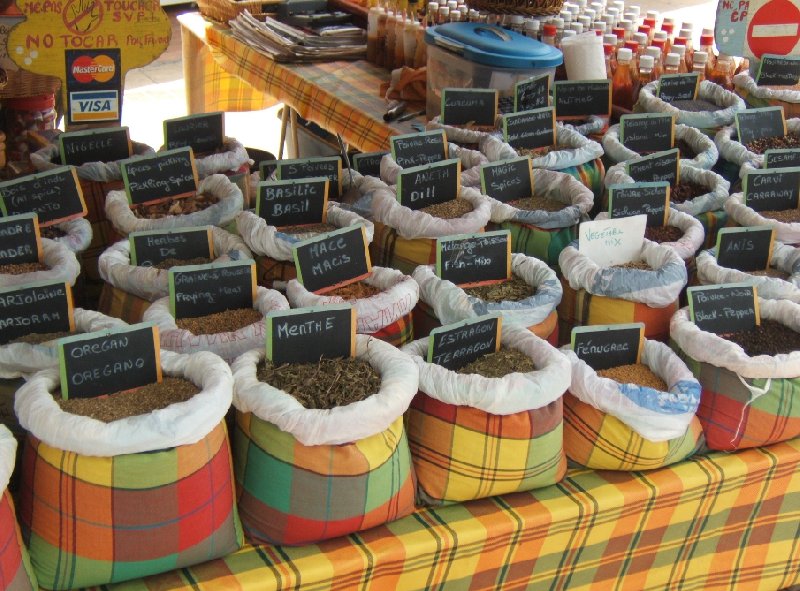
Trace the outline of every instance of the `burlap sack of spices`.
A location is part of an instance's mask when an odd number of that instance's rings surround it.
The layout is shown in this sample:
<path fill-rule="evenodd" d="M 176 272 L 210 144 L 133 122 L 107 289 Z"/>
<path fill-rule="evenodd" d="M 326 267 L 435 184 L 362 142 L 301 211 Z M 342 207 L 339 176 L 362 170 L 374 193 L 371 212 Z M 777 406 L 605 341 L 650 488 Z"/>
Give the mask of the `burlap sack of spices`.
<path fill-rule="evenodd" d="M 800 117 L 800 91 L 797 87 L 763 86 L 758 86 L 748 69 L 734 76 L 733 80 L 736 93 L 743 98 L 749 108 L 760 108 L 772 106 L 783 106 L 786 117 Z"/>
<path fill-rule="evenodd" d="M 765 216 L 746 205 L 743 193 L 734 193 L 724 202 L 724 208 L 728 215 L 732 225 L 744 227 L 757 226 L 772 227 L 775 231 L 775 240 L 792 245 L 800 245 L 800 222 L 785 222 Z"/>
<path fill-rule="evenodd" d="M 800 349 L 786 354 L 749 356 L 741 346 L 713 333 L 703 331 L 691 321 L 688 308 L 683 308 L 673 316 L 670 331 L 673 346 L 703 387 L 697 414 L 702 424 L 708 447 L 713 450 L 732 451 L 745 448 L 758 447 L 800 436 Z M 796 332 L 800 331 L 800 304 L 779 300 L 759 299 L 761 321 L 774 320 Z"/>
<path fill-rule="evenodd" d="M 441 505 L 538 488 L 556 483 L 564 476 L 566 469 L 563 447 L 562 418 L 562 396 L 569 384 L 569 362 L 554 347 L 522 328 L 503 324 L 501 346 L 516 349 L 535 360 L 536 370 L 525 373 L 513 372 L 499 378 L 490 378 L 475 374 L 461 374 L 427 361 L 428 339 L 417 340 L 403 348 L 419 367 L 420 377 L 419 390 L 407 414 L 406 424 L 421 499 L 429 505 Z"/>
<path fill-rule="evenodd" d="M 295 397 L 257 379 L 257 367 L 265 358 L 264 347 L 244 353 L 232 365 L 235 380 L 234 405 L 237 411 L 235 434 L 236 455 L 235 466 L 239 511 L 247 536 L 256 543 L 303 545 L 364 530 L 409 514 L 414 510 L 414 481 L 403 416 L 418 388 L 418 369 L 407 354 L 384 342 L 364 335 L 357 335 L 356 357 L 367 362 L 381 377 L 380 390 L 363 400 L 325 410 L 304 408 Z M 304 497 L 315 502 L 295 502 L 300 488 Z"/>
<path fill-rule="evenodd" d="M 65 246 L 71 251 L 79 254 L 86 250 L 92 241 L 93 235 L 92 227 L 85 217 L 55 224 L 51 226 L 63 235 L 53 236 L 52 240 Z M 43 232 L 48 229 L 42 228 Z"/>
<path fill-rule="evenodd" d="M 700 398 L 700 385 L 686 366 L 668 346 L 659 342 L 645 339 L 640 362 L 666 383 L 669 390 L 664 391 L 633 383 L 623 383 L 599 375 L 567 346 L 561 349 L 572 364 L 571 384 L 564 400 L 564 438 L 567 457 L 573 462 L 592 469 L 632 471 L 654 469 L 680 461 L 695 453 L 702 443 L 702 429 L 695 415 Z"/>
<path fill-rule="evenodd" d="M 80 271 L 80 266 L 75 254 L 63 244 L 42 238 L 41 242 L 42 246 L 42 262 L 46 269 L 19 274 L 4 273 L 0 272 L 0 286 L 7 288 L 24 285 L 32 283 L 61 281 L 74 285 Z"/>
<path fill-rule="evenodd" d="M 720 156 L 716 143 L 700 130 L 686 125 L 678 124 L 675 127 L 675 141 L 684 140 L 697 155 L 692 158 L 681 158 L 680 163 L 681 167 L 691 166 L 707 170 L 712 168 Z M 624 146 L 619 137 L 619 123 L 611 126 L 603 138 L 602 143 L 606 155 L 615 163 L 624 162 L 641 156 L 642 155 Z"/>
<path fill-rule="evenodd" d="M 121 582 L 200 563 L 235 552 L 243 542 L 235 505 L 230 449 L 223 419 L 232 401 L 232 375 L 226 362 L 209 352 L 184 355 L 161 351 L 163 375 L 186 378 L 202 389 L 190 399 L 150 413 L 107 422 L 62 411 L 52 394 L 60 387 L 58 367 L 37 372 L 16 394 L 15 409 L 21 423 L 29 433 L 22 464 L 18 514 L 39 584 L 46 589 L 63 590 Z"/>

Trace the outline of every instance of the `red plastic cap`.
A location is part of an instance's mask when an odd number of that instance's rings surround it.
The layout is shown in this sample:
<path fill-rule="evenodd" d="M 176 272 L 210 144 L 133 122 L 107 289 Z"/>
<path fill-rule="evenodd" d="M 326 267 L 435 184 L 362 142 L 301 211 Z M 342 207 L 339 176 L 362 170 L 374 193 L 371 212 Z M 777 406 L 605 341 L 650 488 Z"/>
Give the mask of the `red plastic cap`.
<path fill-rule="evenodd" d="M 703 45 L 713 45 L 714 43 L 714 36 L 712 35 L 701 35 L 700 40 L 700 44 Z"/>
<path fill-rule="evenodd" d="M 676 45 L 681 45 L 686 46 L 688 41 L 687 38 L 683 37 L 676 37 L 674 40 L 673 44 Z"/>
<path fill-rule="evenodd" d="M 557 28 L 555 25 L 549 24 L 545 24 L 543 27 L 542 32 L 543 36 L 547 36 L 548 37 L 552 36 L 556 36 L 557 32 Z"/>
<path fill-rule="evenodd" d="M 9 109 L 16 110 L 41 111 L 55 108 L 55 94 L 49 94 L 30 97 L 10 98 L 3 101 L 5 107 Z"/>
<path fill-rule="evenodd" d="M 625 34 L 625 29 L 621 27 L 616 27 L 612 29 L 612 34 L 616 35 L 618 39 L 623 39 Z"/>
<path fill-rule="evenodd" d="M 649 34 L 651 30 L 651 27 L 647 25 L 640 25 L 638 28 L 638 32 L 650 35 Z"/>
<path fill-rule="evenodd" d="M 662 50 L 662 54 L 666 46 L 666 41 L 664 40 L 658 39 L 654 39 L 651 44 L 652 46 L 657 47 Z"/>
<path fill-rule="evenodd" d="M 656 19 L 650 18 L 646 18 L 644 19 L 643 20 L 643 24 L 652 27 L 650 28 L 655 28 L 656 26 Z"/>
<path fill-rule="evenodd" d="M 624 43 L 624 47 L 631 50 L 634 54 L 638 51 L 639 43 L 635 41 L 629 40 Z"/>
<path fill-rule="evenodd" d="M 666 22 L 662 24 L 661 30 L 666 32 L 669 34 L 667 35 L 672 35 L 674 31 L 674 23 L 670 23 Z"/>
<path fill-rule="evenodd" d="M 614 53 L 615 47 L 612 45 L 604 44 L 603 46 L 604 54 L 606 55 L 610 55 Z"/>

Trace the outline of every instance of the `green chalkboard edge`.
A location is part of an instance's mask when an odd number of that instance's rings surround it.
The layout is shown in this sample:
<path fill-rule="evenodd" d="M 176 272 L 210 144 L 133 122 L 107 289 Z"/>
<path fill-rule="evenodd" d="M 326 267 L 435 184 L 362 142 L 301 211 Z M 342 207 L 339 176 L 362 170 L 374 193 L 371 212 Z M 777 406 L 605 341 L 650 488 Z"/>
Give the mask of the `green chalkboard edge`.
<path fill-rule="evenodd" d="M 446 95 L 448 91 L 458 91 L 462 92 L 467 91 L 478 94 L 494 94 L 494 109 L 492 117 L 493 122 L 496 119 L 498 111 L 498 102 L 499 94 L 496 89 L 464 88 L 446 88 L 442 90 L 441 97 L 440 111 L 441 115 L 441 124 L 450 124 L 446 119 L 446 111 L 445 109 Z"/>
<path fill-rule="evenodd" d="M 0 294 L 9 294 L 16 291 L 33 288 L 42 287 L 52 287 L 64 284 L 68 307 L 67 310 L 70 332 L 74 332 L 76 328 L 74 314 L 74 299 L 72 293 L 72 289 L 68 282 L 58 281 L 38 281 L 9 287 L 0 287 Z"/>
<path fill-rule="evenodd" d="M 172 199 L 177 199 L 190 196 L 197 191 L 198 182 L 198 175 L 195 158 L 191 147 L 186 147 L 169 150 L 160 151 L 152 155 L 141 157 L 125 159 L 119 162 L 124 187 L 129 205 L 134 206 L 131 197 L 129 180 L 127 172 L 127 164 L 139 164 L 146 160 L 154 160 L 165 157 L 188 151 L 190 159 L 192 171 L 194 179 L 195 191 L 182 194 L 164 197 L 137 204 L 135 205 L 145 205 L 163 202 Z"/>
<path fill-rule="evenodd" d="M 164 146 L 169 146 L 168 124 L 174 122 L 179 122 L 191 120 L 215 117 L 219 118 L 221 123 L 220 128 L 222 133 L 220 138 L 220 147 L 225 146 L 225 126 L 224 111 L 213 111 L 215 112 L 200 113 L 164 120 L 162 124 L 162 129 L 164 142 Z"/>
<path fill-rule="evenodd" d="M 435 328 L 429 333 L 426 360 L 429 363 L 433 364 L 433 356 L 434 340 L 436 335 L 453 330 L 462 328 L 467 326 L 484 322 L 491 319 L 497 319 L 497 328 L 495 338 L 496 346 L 494 352 L 498 352 L 501 348 L 502 330 L 502 326 L 503 320 L 501 314 L 490 314 L 445 325 Z"/>
<path fill-rule="evenodd" d="M 317 157 L 282 160 L 277 160 L 276 173 L 277 180 L 304 180 L 302 179 L 282 179 L 282 171 L 285 166 L 291 165 L 306 164 L 320 162 L 335 162 L 337 166 L 337 179 L 338 193 L 341 197 L 343 188 L 342 159 L 338 156 L 323 156 Z M 317 177 L 307 177 L 310 178 L 319 178 Z"/>
<path fill-rule="evenodd" d="M 786 174 L 798 174 L 798 183 L 800 183 L 800 166 L 790 167 L 751 170 L 746 173 L 742 182 L 742 199 L 745 206 L 747 206 L 748 196 L 750 184 L 749 180 L 752 175 Z M 798 198 L 798 208 L 800 208 L 800 198 Z M 800 187 L 798 187 L 798 193 L 800 193 Z"/>
<path fill-rule="evenodd" d="M 88 340 L 108 335 L 132 332 L 148 328 L 152 329 L 153 340 L 155 355 L 155 363 L 157 375 L 157 383 L 161 383 L 163 378 L 160 356 L 160 344 L 159 329 L 157 325 L 152 322 L 142 322 L 127 327 L 103 330 L 66 337 L 59 339 L 56 343 L 58 355 L 59 370 L 61 394 L 63 400 L 69 399 L 69 381 L 67 377 L 67 373 L 64 352 L 64 345 L 77 341 Z"/>
<path fill-rule="evenodd" d="M 748 109 L 741 111 L 735 113 L 735 126 L 737 135 L 737 139 L 740 143 L 744 143 L 741 138 L 742 138 L 740 130 L 740 115 L 748 116 L 748 114 L 764 112 L 770 112 L 780 110 L 783 123 L 783 132 L 785 136 L 787 132 L 785 113 L 782 106 L 772 106 L 768 107 L 764 107 L 760 108 Z"/>
<path fill-rule="evenodd" d="M 764 169 L 776 170 L 780 169 L 793 168 L 791 167 L 770 167 L 769 164 L 770 156 L 777 155 L 792 153 L 800 153 L 800 148 L 790 148 L 786 149 L 769 149 L 764 152 Z"/>
<path fill-rule="evenodd" d="M 756 326 L 760 325 L 760 306 L 758 298 L 758 293 L 757 286 L 753 284 L 741 282 L 742 283 L 732 283 L 718 284 L 703 286 L 695 286 L 687 288 L 687 296 L 689 311 L 689 319 L 695 325 L 695 317 L 692 294 L 698 291 L 711 291 L 715 289 L 726 288 L 752 288 L 754 297 L 754 306 L 756 321 Z"/>
<path fill-rule="evenodd" d="M 660 158 L 664 158 L 669 155 L 672 156 L 676 156 L 677 183 L 679 182 L 681 165 L 680 152 L 678 148 L 671 148 L 673 149 L 658 152 L 632 159 L 625 162 L 625 170 L 629 177 L 630 175 L 630 166 L 633 164 L 637 164 L 645 161 L 658 159 Z"/>
<path fill-rule="evenodd" d="M 326 224 L 327 220 L 329 196 L 329 179 L 326 177 L 309 177 L 301 179 L 292 179 L 269 181 L 258 181 L 257 186 L 255 205 L 255 214 L 269 223 L 261 214 L 261 194 L 263 189 L 269 186 L 287 186 L 313 182 L 324 182 L 323 201 L 322 218 L 321 222 L 311 222 L 298 226 L 309 226 L 319 223 Z"/>
<path fill-rule="evenodd" d="M 511 235 L 510 230 L 497 230 L 487 232 L 466 234 L 450 235 L 436 239 L 436 252 L 435 273 L 441 280 L 442 274 L 442 247 L 443 243 L 461 240 L 483 238 L 494 236 L 505 236 L 507 249 L 506 258 L 506 275 L 505 279 L 473 282 L 462 284 L 458 284 L 458 287 L 465 288 L 496 284 L 511 280 Z"/>
<path fill-rule="evenodd" d="M 693 72 L 683 74 L 663 74 L 659 79 L 656 94 L 657 98 L 661 98 L 661 85 L 663 80 L 667 79 L 667 80 L 671 79 L 689 77 L 695 77 L 695 83 L 693 95 L 692 100 L 696 100 L 697 95 L 699 90 L 699 73 Z"/>
<path fill-rule="evenodd" d="M 365 159 L 369 157 L 374 157 L 379 155 L 382 157 L 390 153 L 389 151 L 383 150 L 382 151 L 366 152 L 354 154 L 352 157 L 352 162 L 354 169 L 358 172 L 363 174 L 360 168 L 360 161 Z"/>
<path fill-rule="evenodd" d="M 619 140 L 624 146 L 624 139 L 625 121 L 629 120 L 650 119 L 662 118 L 665 119 L 668 117 L 672 119 L 670 142 L 672 146 L 674 146 L 675 136 L 675 115 L 662 113 L 636 113 L 632 114 L 625 114 L 620 117 L 619 130 Z M 659 153 L 665 152 L 670 150 L 660 151 Z"/>
<path fill-rule="evenodd" d="M 559 86 L 565 86 L 581 84 L 606 84 L 608 93 L 608 101 L 607 99 L 608 108 L 606 113 L 597 113 L 592 115 L 603 117 L 610 117 L 612 110 L 612 86 L 611 79 L 599 80 L 578 80 L 574 81 L 564 80 L 556 81 L 553 86 L 553 103 L 554 109 L 557 102 L 557 90 Z M 581 115 L 561 116 L 556 115 L 556 119 L 562 121 L 577 120 L 581 120 L 586 117 Z"/>
<path fill-rule="evenodd" d="M 555 145 L 557 141 L 555 107 L 553 106 L 549 106 L 530 110 L 504 114 L 501 118 L 502 122 L 503 138 L 506 143 L 510 143 L 508 139 L 508 120 L 528 115 L 542 113 L 549 111 L 551 116 L 552 132 L 553 142 L 549 145 Z"/>
<path fill-rule="evenodd" d="M 29 220 L 33 221 L 34 231 L 36 237 L 37 259 L 42 264 L 43 260 L 42 239 L 38 219 L 38 214 L 35 212 L 22 213 L 11 216 L 6 216 L 4 210 L 4 214 L 0 220 L 3 224 L 12 223 L 16 221 Z"/>
<path fill-rule="evenodd" d="M 151 230 L 131 232 L 128 237 L 129 243 L 131 266 L 138 266 L 138 258 L 134 238 L 145 236 L 176 234 L 200 232 L 204 230 L 206 232 L 208 241 L 210 258 L 214 259 L 214 246 L 212 226 L 200 226 L 198 227 L 187 227 L 173 228 L 158 230 Z"/>
<path fill-rule="evenodd" d="M 364 225 L 359 223 L 298 242 L 292 246 L 292 254 L 295 266 L 297 281 L 302 285 L 304 285 L 301 268 L 299 264 L 298 249 L 315 242 L 328 239 L 332 236 L 352 231 L 356 227 L 360 228 L 363 242 L 367 272 L 354 278 L 331 285 L 317 290 L 312 293 L 320 295 L 336 289 L 362 280 L 370 276 L 372 271 L 372 265 L 369 253 L 369 243 L 366 236 L 366 231 Z"/>
<path fill-rule="evenodd" d="M 414 174 L 436 168 L 441 168 L 456 165 L 456 179 L 457 185 L 455 198 L 459 198 L 461 193 L 461 163 L 460 159 L 447 159 L 438 162 L 405 168 L 398 173 L 396 186 L 395 197 L 397 201 L 401 206 L 406 207 L 402 201 L 402 189 L 403 185 L 402 181 L 404 176 Z"/>
<path fill-rule="evenodd" d="M 759 85 L 765 60 L 769 58 L 781 59 L 785 60 L 794 61 L 800 62 L 800 56 L 785 55 L 773 54 L 762 54 L 760 58 L 758 70 L 755 79 L 756 85 Z"/>
<path fill-rule="evenodd" d="M 255 261 L 251 259 L 246 259 L 239 261 L 231 261 L 216 263 L 211 263 L 200 265 L 187 265 L 171 267 L 168 271 L 168 285 L 169 311 L 173 318 L 176 318 L 175 297 L 175 277 L 176 273 L 185 272 L 194 272 L 204 270 L 211 270 L 230 267 L 240 267 L 249 266 L 251 278 L 251 295 L 253 303 L 257 294 L 257 282 L 255 268 Z"/>
<path fill-rule="evenodd" d="M 671 185 L 666 181 L 654 181 L 651 182 L 617 183 L 608 186 L 608 215 L 610 220 L 612 218 L 614 191 L 629 189 L 633 189 L 637 187 L 647 188 L 654 187 L 665 187 L 666 189 L 664 214 L 661 225 L 662 227 L 667 225 L 669 218 Z"/>
<path fill-rule="evenodd" d="M 65 173 L 69 169 L 82 208 L 81 212 L 77 212 L 63 218 L 59 218 L 39 225 L 41 227 L 47 227 L 68 221 L 85 217 L 88 212 L 88 210 L 78 176 L 76 167 L 72 166 L 60 166 L 51 170 L 39 173 L 28 175 L 0 183 L 0 209 L 4 217 L 8 217 L 8 210 L 3 197 L 3 187 L 29 182 L 33 180 L 46 177 Z"/>
<path fill-rule="evenodd" d="M 119 127 L 109 127 L 97 128 L 75 131 L 70 131 L 59 134 L 58 138 L 59 154 L 59 159 L 62 165 L 67 165 L 66 160 L 66 154 L 64 146 L 64 139 L 69 139 L 73 137 L 92 136 L 100 136 L 107 134 L 116 133 L 124 129 L 127 141 L 129 157 L 133 155 L 133 149 L 128 126 L 121 126 Z"/>
<path fill-rule="evenodd" d="M 396 147 L 396 141 L 398 140 L 429 136 L 441 135 L 442 137 L 444 149 L 444 159 L 447 159 L 449 155 L 448 143 L 445 130 L 441 129 L 437 129 L 428 131 L 406 134 L 390 136 L 390 152 L 392 157 L 395 161 L 397 160 Z"/>
<path fill-rule="evenodd" d="M 266 358 L 271 362 L 273 359 L 274 346 L 273 337 L 274 319 L 289 316 L 312 313 L 313 312 L 322 313 L 332 311 L 350 310 L 351 326 L 350 337 L 350 357 L 352 358 L 356 356 L 357 326 L 357 319 L 355 310 L 350 304 L 342 303 L 340 304 L 331 304 L 323 306 L 315 306 L 284 310 L 271 311 L 264 317 L 266 338 Z"/>
<path fill-rule="evenodd" d="M 612 324 L 600 325 L 578 326 L 572 328 L 570 340 L 570 347 L 574 352 L 576 337 L 577 334 L 600 332 L 617 329 L 622 330 L 630 329 L 639 327 L 640 331 L 639 347 L 637 352 L 636 363 L 641 363 L 641 357 L 645 335 L 645 324 L 641 322 L 635 323 Z"/>
<path fill-rule="evenodd" d="M 537 82 L 543 78 L 547 78 L 547 86 L 545 94 L 549 99 L 551 83 L 549 74 L 541 74 L 543 75 L 534 76 L 518 82 L 514 84 L 514 95 L 513 112 L 516 113 L 519 109 L 518 99 L 519 89 L 520 86 L 533 82 Z"/>
<path fill-rule="evenodd" d="M 502 160 L 488 163 L 481 165 L 480 170 L 481 193 L 484 195 L 488 195 L 486 183 L 485 169 L 490 168 L 513 164 L 524 160 L 528 160 L 528 166 L 530 190 L 530 195 L 534 196 L 535 185 L 533 171 L 531 162 L 532 162 L 531 156 L 521 156 L 521 157 Z"/>
<path fill-rule="evenodd" d="M 774 249 L 775 237 L 775 229 L 768 226 L 752 226 L 748 227 L 730 227 L 722 228 L 718 231 L 717 238 L 714 249 L 715 258 L 718 259 L 723 236 L 733 234 L 737 234 L 748 233 L 754 231 L 765 231 L 769 230 L 771 234 L 770 242 L 768 252 L 767 263 L 765 267 L 765 270 L 769 268 Z"/>

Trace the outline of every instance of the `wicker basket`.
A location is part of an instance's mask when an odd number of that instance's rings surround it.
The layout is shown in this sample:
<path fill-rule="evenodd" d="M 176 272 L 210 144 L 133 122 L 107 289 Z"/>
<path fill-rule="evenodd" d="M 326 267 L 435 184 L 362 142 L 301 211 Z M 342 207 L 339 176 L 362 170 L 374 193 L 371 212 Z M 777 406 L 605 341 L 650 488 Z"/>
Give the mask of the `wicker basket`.
<path fill-rule="evenodd" d="M 23 98 L 33 96 L 56 93 L 61 87 L 61 80 L 55 77 L 38 74 L 19 69 L 21 70 L 6 71 L 7 77 L 7 83 L 4 87 L 0 88 L 0 98 L 4 99 L 13 98 Z"/>
<path fill-rule="evenodd" d="M 558 15 L 563 5 L 563 0 L 466 0 L 469 8 L 475 9 L 492 13 L 503 14 L 517 14 L 529 16 Z"/>
<path fill-rule="evenodd" d="M 212 20 L 225 24 L 247 10 L 255 17 L 258 18 L 270 12 L 276 12 L 271 10 L 266 10 L 265 7 L 271 5 L 277 5 L 282 0 L 197 0 L 197 5 L 200 13 L 204 16 Z"/>

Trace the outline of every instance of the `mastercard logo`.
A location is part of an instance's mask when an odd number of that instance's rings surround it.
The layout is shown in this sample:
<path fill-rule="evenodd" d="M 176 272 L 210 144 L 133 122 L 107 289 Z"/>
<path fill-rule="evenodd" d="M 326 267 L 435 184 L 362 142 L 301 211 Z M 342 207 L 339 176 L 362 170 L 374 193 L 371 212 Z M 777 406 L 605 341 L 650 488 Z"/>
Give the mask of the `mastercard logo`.
<path fill-rule="evenodd" d="M 98 55 L 93 57 L 87 56 L 82 56 L 76 59 L 72 64 L 71 74 L 76 81 L 82 83 L 88 83 L 94 81 L 101 82 L 101 83 L 110 81 L 114 77 L 116 70 L 116 66 L 113 59 L 106 55 Z"/>

